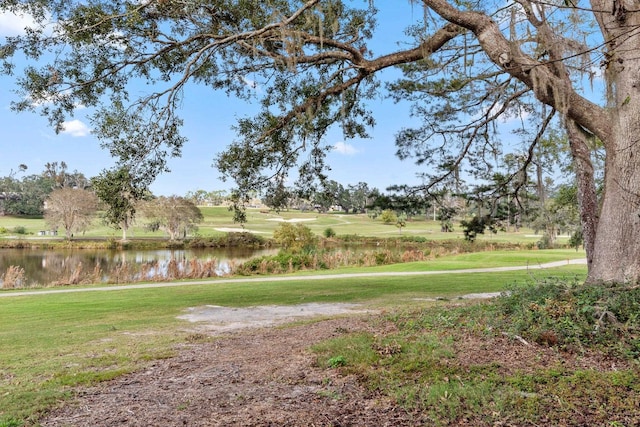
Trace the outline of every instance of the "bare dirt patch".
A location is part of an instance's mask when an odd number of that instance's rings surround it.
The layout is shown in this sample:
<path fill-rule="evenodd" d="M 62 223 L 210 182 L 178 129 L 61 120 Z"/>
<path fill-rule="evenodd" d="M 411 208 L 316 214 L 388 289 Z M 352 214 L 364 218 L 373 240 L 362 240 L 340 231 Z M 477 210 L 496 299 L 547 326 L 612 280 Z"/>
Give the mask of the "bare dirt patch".
<path fill-rule="evenodd" d="M 345 333 L 368 330 L 371 326 L 360 316 L 351 316 L 283 328 L 236 329 L 205 342 L 185 345 L 175 358 L 156 361 L 144 370 L 80 391 L 76 400 L 51 412 L 41 420 L 42 426 L 305 426 L 351 425 L 370 426 L 413 425 L 413 417 L 383 397 L 365 390 L 354 377 L 343 377 L 336 371 L 317 367 L 308 348 L 315 343 Z"/>
<path fill-rule="evenodd" d="M 251 327 L 262 327 L 281 324 L 304 318 L 319 316 L 333 316 L 348 313 L 361 313 L 368 312 L 356 304 L 338 303 L 331 304 L 309 303 L 290 306 L 257 306 L 242 308 L 217 306 L 211 305 L 189 308 L 185 314 L 178 317 L 181 319 L 196 323 L 196 329 L 203 331 L 227 331 Z"/>
<path fill-rule="evenodd" d="M 240 310 L 217 307 L 197 307 L 184 314 L 194 323 L 193 340 L 180 346 L 177 357 L 155 361 L 140 371 L 78 391 L 75 399 L 52 411 L 40 420 L 42 427 L 61 426 L 93 427 L 120 426 L 410 426 L 432 424 L 425 413 L 407 411 L 379 392 L 369 390 L 353 376 L 342 375 L 339 370 L 318 366 L 315 356 L 309 349 L 313 344 L 335 337 L 356 332 L 384 335 L 394 331 L 395 326 L 374 313 L 352 313 L 362 307 L 346 305 L 333 305 L 334 309 L 344 313 L 334 318 L 326 319 L 328 305 L 307 305 L 295 307 L 258 307 Z M 466 366 L 498 364 L 504 375 L 515 370 L 534 373 L 541 366 L 561 365 L 569 370 L 586 368 L 604 370 L 623 368 L 603 359 L 577 358 L 547 347 L 522 342 L 502 335 L 492 337 L 475 335 L 458 330 L 455 348 L 456 356 L 446 362 Z M 564 425 L 601 425 L 602 419 L 596 418 L 578 408 L 580 417 L 568 410 Z M 313 316 L 322 315 L 324 319 L 278 327 L 273 324 L 299 319 L 301 311 Z M 462 426 L 498 425 L 485 423 L 479 413 L 477 419 L 461 419 L 449 425 Z M 640 421 L 640 413 L 627 414 L 631 426 Z M 254 316 L 254 321 L 239 321 L 240 316 Z"/>

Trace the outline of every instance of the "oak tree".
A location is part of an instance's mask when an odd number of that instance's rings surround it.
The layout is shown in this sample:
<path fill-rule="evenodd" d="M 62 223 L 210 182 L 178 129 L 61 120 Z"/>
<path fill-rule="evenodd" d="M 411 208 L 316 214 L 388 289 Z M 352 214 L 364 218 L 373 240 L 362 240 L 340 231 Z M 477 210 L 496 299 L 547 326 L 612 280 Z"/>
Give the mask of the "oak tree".
<path fill-rule="evenodd" d="M 413 114 L 424 122 L 397 134 L 398 156 L 426 165 L 424 192 L 437 187 L 443 180 L 490 168 L 494 156 L 505 148 L 492 128 L 495 121 L 508 116 L 536 117 L 535 130 L 521 141 L 531 154 L 552 121 L 559 121 L 567 134 L 574 164 L 589 271 L 588 282 L 640 280 L 640 156 L 638 151 L 640 100 L 640 9 L 636 0 L 536 0 L 496 1 L 410 0 L 416 21 L 405 33 L 383 35 L 401 42 L 394 51 L 378 52 L 370 41 L 376 30 L 376 20 L 390 19 L 375 8 L 385 1 L 297 0 L 135 0 L 76 2 L 57 0 L 14 0 L 0 3 L 0 10 L 27 11 L 39 25 L 20 36 L 8 38 L 0 49 L 5 71 L 13 72 L 12 54 L 19 52 L 30 60 L 20 84 L 25 96 L 14 105 L 19 110 L 40 108 L 57 128 L 79 105 L 97 108 L 93 128 L 120 163 L 149 176 L 166 170 L 166 156 L 178 155 L 185 138 L 180 136 L 179 108 L 186 84 L 194 83 L 258 102 L 262 110 L 254 117 L 240 118 L 236 126 L 237 137 L 215 161 L 220 172 L 237 183 L 236 200 L 241 202 L 249 192 L 285 181 L 290 168 L 297 168 L 298 183 L 303 190 L 326 177 L 325 153 L 331 148 L 323 139 L 332 124 L 340 125 L 345 138 L 368 136 L 374 121 L 366 102 L 384 92 L 394 98 L 415 100 Z M 595 192 L 593 152 L 599 143 L 606 153 L 604 191 Z M 384 84 L 383 71 L 400 66 L 405 76 L 391 84 Z M 146 93 L 134 89 L 133 82 L 148 82 Z"/>
<path fill-rule="evenodd" d="M 52 191 L 45 202 L 44 215 L 45 221 L 51 229 L 64 228 L 66 239 L 71 239 L 74 233 L 86 231 L 94 219 L 97 211 L 98 203 L 98 199 L 94 193 L 88 190 L 76 188 L 64 187 Z"/>
<path fill-rule="evenodd" d="M 102 171 L 102 173 L 91 179 L 91 187 L 104 206 L 104 221 L 109 225 L 117 229 L 122 229 L 122 241 L 127 241 L 127 231 L 133 224 L 135 219 L 137 206 L 140 201 L 147 197 L 149 193 L 145 182 L 137 179 L 131 174 L 128 168 L 123 166 L 115 169 Z"/>
<path fill-rule="evenodd" d="M 156 198 L 145 201 L 140 205 L 140 213 L 147 221 L 151 228 L 163 230 L 169 235 L 170 240 L 175 240 L 182 236 L 185 238 L 188 232 L 195 229 L 197 224 L 203 220 L 203 215 L 198 207 L 191 201 L 185 198 L 177 196 L 161 196 Z"/>

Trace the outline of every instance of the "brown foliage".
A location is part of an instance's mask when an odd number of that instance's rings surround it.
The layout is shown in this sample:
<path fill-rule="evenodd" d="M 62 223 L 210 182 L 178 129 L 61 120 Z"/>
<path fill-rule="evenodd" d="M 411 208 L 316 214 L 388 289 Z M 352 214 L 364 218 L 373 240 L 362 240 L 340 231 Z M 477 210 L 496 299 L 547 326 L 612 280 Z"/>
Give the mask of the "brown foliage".
<path fill-rule="evenodd" d="M 25 286 L 25 273 L 24 268 L 18 266 L 14 266 L 9 266 L 4 275 L 1 276 L 3 289 L 11 289 L 20 288 Z"/>

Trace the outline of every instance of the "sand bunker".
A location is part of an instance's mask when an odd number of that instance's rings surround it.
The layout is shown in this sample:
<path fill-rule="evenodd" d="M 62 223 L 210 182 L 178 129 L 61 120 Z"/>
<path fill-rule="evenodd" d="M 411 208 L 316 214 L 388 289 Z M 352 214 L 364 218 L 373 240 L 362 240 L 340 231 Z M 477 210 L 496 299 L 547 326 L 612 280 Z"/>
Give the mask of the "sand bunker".
<path fill-rule="evenodd" d="M 241 233 L 244 232 L 255 233 L 259 233 L 268 234 L 268 232 L 262 231 L 253 230 L 239 227 L 237 228 L 232 228 L 223 227 L 219 228 L 215 228 L 216 231 L 227 232 L 237 232 Z"/>
<path fill-rule="evenodd" d="M 299 222 L 314 221 L 318 218 L 293 218 L 289 219 L 279 218 L 270 218 L 266 220 L 268 221 L 287 222 L 292 223 Z"/>

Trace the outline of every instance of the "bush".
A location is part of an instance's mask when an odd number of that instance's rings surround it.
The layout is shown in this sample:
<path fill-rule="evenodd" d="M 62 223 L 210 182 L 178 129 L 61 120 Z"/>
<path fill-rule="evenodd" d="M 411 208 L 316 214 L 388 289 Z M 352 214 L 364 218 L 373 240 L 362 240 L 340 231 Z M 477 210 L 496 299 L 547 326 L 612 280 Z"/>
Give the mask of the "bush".
<path fill-rule="evenodd" d="M 208 237 L 196 236 L 186 241 L 186 245 L 191 248 L 206 248 L 211 247 L 215 248 L 226 247 L 240 247 L 255 248 L 267 246 L 268 242 L 263 238 L 248 232 L 234 232 L 216 237 Z"/>
<path fill-rule="evenodd" d="M 510 332 L 541 344 L 574 350 L 589 346 L 598 348 L 606 353 L 621 357 L 637 358 L 640 354 L 640 339 L 637 334 L 640 329 L 640 287 L 624 285 L 581 285 L 577 278 L 574 282 L 560 281 L 545 281 L 532 286 L 523 286 L 513 287 L 496 301 L 502 318 L 501 326 Z"/>
<path fill-rule="evenodd" d="M 27 231 L 25 227 L 23 226 L 16 226 L 15 228 L 14 226 L 13 232 L 16 234 L 23 235 L 27 234 Z"/>
<path fill-rule="evenodd" d="M 383 211 L 380 216 L 381 220 L 386 224 L 393 224 L 397 223 L 398 219 L 397 216 L 394 211 L 388 209 L 388 210 Z"/>
<path fill-rule="evenodd" d="M 549 249 L 553 248 L 552 240 L 550 236 L 549 235 L 545 233 L 542 237 L 536 244 L 538 248 L 539 249 L 543 250 L 544 249 Z"/>
<path fill-rule="evenodd" d="M 323 233 L 324 237 L 329 238 L 335 237 L 336 235 L 335 231 L 332 228 L 328 227 L 330 228 L 326 228 Z"/>
<path fill-rule="evenodd" d="M 306 252 L 288 252 L 284 250 L 274 256 L 264 256 L 251 259 L 234 268 L 233 274 L 249 275 L 254 274 L 279 274 L 307 269 L 326 269 L 327 265 L 323 260 L 319 259 L 317 254 Z"/>
<path fill-rule="evenodd" d="M 282 223 L 274 232 L 273 236 L 275 241 L 286 251 L 292 252 L 309 251 L 315 248 L 317 239 L 316 237 L 308 227 L 302 224 L 298 224 L 294 225 L 289 223 Z"/>
<path fill-rule="evenodd" d="M 570 239 L 568 243 L 570 247 L 575 248 L 577 252 L 584 243 L 584 239 L 583 232 L 582 230 L 577 230 L 572 233 Z"/>

